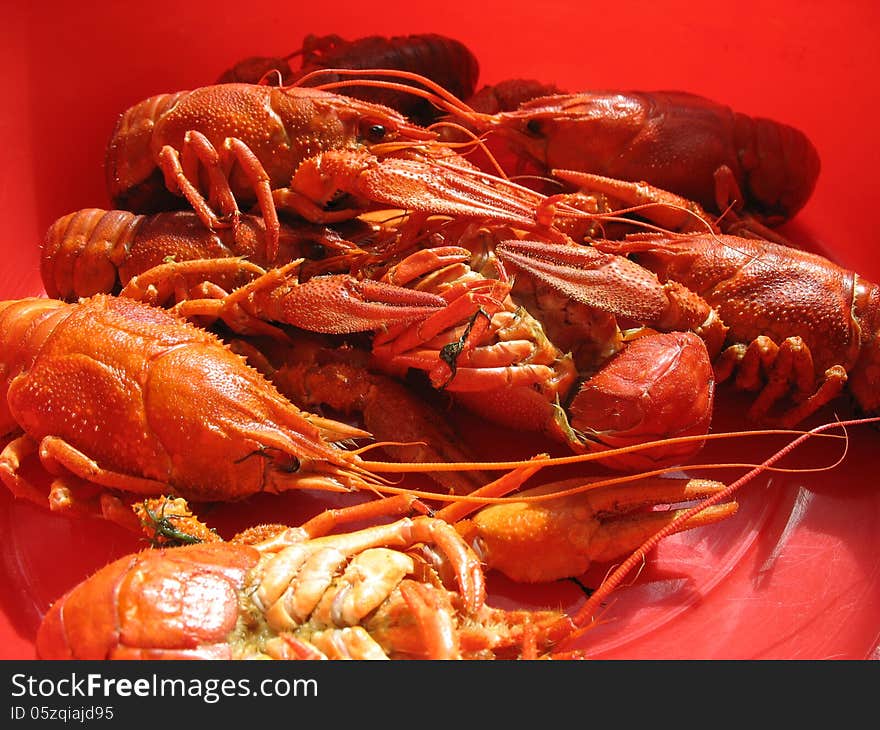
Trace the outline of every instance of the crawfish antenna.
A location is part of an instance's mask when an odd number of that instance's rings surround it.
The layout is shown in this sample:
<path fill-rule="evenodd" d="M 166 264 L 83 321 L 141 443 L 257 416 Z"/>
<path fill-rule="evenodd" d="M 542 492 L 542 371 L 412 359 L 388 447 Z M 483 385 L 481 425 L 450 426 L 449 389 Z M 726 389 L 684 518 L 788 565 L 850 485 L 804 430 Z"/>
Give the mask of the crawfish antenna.
<path fill-rule="evenodd" d="M 645 542 L 626 560 L 611 573 L 587 600 L 571 621 L 578 628 L 565 637 L 566 642 L 576 639 L 589 629 L 593 614 L 608 597 L 625 579 L 633 569 L 643 564 L 648 553 L 663 539 L 677 531 L 682 525 L 707 508 L 719 502 L 727 499 L 740 488 L 768 469 L 792 451 L 810 438 L 833 428 L 842 428 L 846 436 L 846 427 L 879 422 L 880 416 L 827 423 L 805 432 L 725 488 L 714 494 L 680 515 L 661 529 Z M 842 457 L 836 463 L 840 463 L 846 452 L 846 448 Z"/>
<path fill-rule="evenodd" d="M 425 99 L 440 109 L 456 116 L 471 119 L 477 119 L 487 116 L 478 112 L 440 85 L 430 79 L 415 73 L 400 70 L 382 69 L 341 69 L 330 68 L 311 71 L 295 81 L 294 86 L 305 86 L 324 75 L 353 76 L 377 76 L 408 81 L 426 88 L 422 88 L 408 84 L 367 78 L 363 78 L 314 84 L 316 89 L 331 90 L 356 86 L 366 86 L 398 91 L 415 95 Z"/>

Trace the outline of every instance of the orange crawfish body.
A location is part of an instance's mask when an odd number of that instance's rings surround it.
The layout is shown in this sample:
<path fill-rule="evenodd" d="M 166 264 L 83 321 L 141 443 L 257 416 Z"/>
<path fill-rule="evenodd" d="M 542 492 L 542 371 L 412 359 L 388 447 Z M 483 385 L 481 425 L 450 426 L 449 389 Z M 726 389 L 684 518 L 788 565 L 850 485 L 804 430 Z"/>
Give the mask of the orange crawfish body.
<path fill-rule="evenodd" d="M 657 273 L 661 280 L 676 281 L 706 299 L 728 328 L 727 348 L 715 365 L 719 380 L 724 379 L 738 366 L 737 382 L 741 387 L 764 390 L 752 410 L 753 418 L 763 419 L 772 405 L 788 392 L 803 403 L 781 417 L 786 424 L 793 425 L 836 396 L 845 384 L 863 410 L 875 413 L 880 407 L 878 391 L 880 311 L 880 287 L 816 254 L 768 242 L 721 235 L 665 236 L 638 234 L 619 242 L 597 241 L 594 245 L 605 250 L 629 255 L 640 264 Z"/>
<path fill-rule="evenodd" d="M 108 193 L 116 206 L 142 214 L 180 206 L 180 196 L 186 198 L 209 229 L 239 223 L 239 204 L 257 204 L 269 230 L 269 256 L 273 261 L 277 254 L 279 226 L 276 196 L 284 197 L 282 207 L 301 217 L 300 198 L 286 187 L 302 162 L 328 150 L 359 151 L 381 142 L 405 143 L 434 139 L 434 134 L 407 121 L 400 113 L 385 107 L 315 89 L 242 84 L 221 84 L 192 90 L 154 96 L 131 107 L 120 116 L 107 147 L 105 165 Z"/>
<path fill-rule="evenodd" d="M 107 186 L 111 198 L 119 207 L 144 213 L 162 209 L 166 203 L 161 194 L 165 187 L 160 175 L 160 154 L 165 147 L 183 151 L 187 134 L 196 131 L 204 135 L 217 151 L 229 137 L 240 140 L 259 160 L 272 188 L 285 186 L 301 161 L 326 149 L 351 149 L 412 134 L 423 140 L 430 137 L 423 129 L 414 126 L 393 110 L 314 89 L 287 87 L 283 88 L 246 84 L 223 84 L 151 97 L 131 107 L 120 116 L 108 146 L 106 157 Z M 246 202 L 255 202 L 254 186 L 242 171 L 232 171 L 230 183 L 234 195 Z"/>
<path fill-rule="evenodd" d="M 55 478 L 47 491 L 51 508 L 109 515 L 119 503 L 109 492 L 154 495 L 174 493 L 196 500 L 236 499 L 263 491 L 275 492 L 299 486 L 345 491 L 379 483 L 358 465 L 358 457 L 334 446 L 333 442 L 367 433 L 299 410 L 215 336 L 164 311 L 129 299 L 100 295 L 73 305 L 42 298 L 0 303 L 0 340 L 3 346 L 3 379 L 0 383 L 0 434 L 16 436 L 0 456 L 0 475 L 14 493 L 45 505 L 47 494 L 23 475 L 20 464 L 38 451 L 41 462 Z"/>
<path fill-rule="evenodd" d="M 486 606 L 483 572 L 475 555 L 449 524 L 423 516 L 357 532 L 313 538 L 294 528 L 260 544 L 216 543 L 147 551 L 117 560 L 55 602 L 40 627 L 36 645 L 40 658 L 111 659 L 452 659 L 517 658 L 531 629 L 540 639 L 555 624 L 571 629 L 564 615 L 551 611 L 507 611 Z M 405 548 L 422 541 L 438 543 L 457 565 L 458 589 L 447 588 L 430 566 Z"/>

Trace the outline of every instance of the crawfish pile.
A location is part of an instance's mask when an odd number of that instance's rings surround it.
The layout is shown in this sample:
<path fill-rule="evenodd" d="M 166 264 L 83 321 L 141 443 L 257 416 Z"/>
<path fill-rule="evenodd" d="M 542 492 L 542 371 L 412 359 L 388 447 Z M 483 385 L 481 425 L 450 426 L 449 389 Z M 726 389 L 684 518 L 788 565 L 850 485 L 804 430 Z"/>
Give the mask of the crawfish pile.
<path fill-rule="evenodd" d="M 592 562 L 608 563 L 645 550 L 667 534 L 728 518 L 737 508 L 720 482 L 638 474 L 683 465 L 699 451 L 711 427 L 716 385 L 728 380 L 757 394 L 748 413 L 755 423 L 795 427 L 845 391 L 868 414 L 878 411 L 880 289 L 856 274 L 793 247 L 772 229 L 806 204 L 819 172 L 818 154 L 802 132 L 779 122 L 749 118 L 715 102 L 685 93 L 563 92 L 548 84 L 517 80 L 476 91 L 477 59 L 458 41 L 425 35 L 355 41 L 308 38 L 302 51 L 281 59 L 247 59 L 204 88 L 156 95 L 122 112 L 106 149 L 107 190 L 114 207 L 67 212 L 50 227 L 42 249 L 41 272 L 47 297 L 0 303 L 0 427 L 9 440 L 0 456 L 0 476 L 14 494 L 66 514 L 105 518 L 152 535 L 162 547 L 114 562 L 58 601 L 46 617 L 36 643 L 41 657 L 499 658 L 549 656 L 591 620 L 597 596 L 578 614 L 493 609 L 485 603 L 484 568 L 527 583 L 580 576 Z M 524 463 L 478 461 L 444 417 L 451 408 L 537 436 L 628 480 L 612 487 L 593 476 L 548 482 L 502 499 L 552 463 L 543 455 Z M 223 543 L 184 504 L 236 500 L 294 489 L 365 493 L 377 497 L 350 511 L 323 513 L 299 527 L 261 526 Z M 421 472 L 436 480 L 434 491 L 407 494 L 381 475 Z M 370 460 L 354 441 L 375 438 L 393 462 Z M 338 526 L 363 518 L 380 524 L 340 533 Z"/>

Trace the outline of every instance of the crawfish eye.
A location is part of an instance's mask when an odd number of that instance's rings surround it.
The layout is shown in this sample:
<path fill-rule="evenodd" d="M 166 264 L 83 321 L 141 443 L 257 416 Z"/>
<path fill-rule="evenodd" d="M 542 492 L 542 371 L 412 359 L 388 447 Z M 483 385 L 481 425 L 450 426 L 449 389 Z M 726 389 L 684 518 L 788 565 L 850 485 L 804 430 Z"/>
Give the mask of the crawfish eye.
<path fill-rule="evenodd" d="M 377 121 L 378 120 L 368 118 L 361 121 L 360 130 L 361 136 L 370 143 L 377 143 L 387 139 L 391 134 L 394 131 L 386 125 Z"/>
<path fill-rule="evenodd" d="M 295 473 L 300 470 L 301 462 L 294 456 L 290 455 L 285 459 L 276 459 L 274 463 L 278 470 L 285 473 Z"/>
<path fill-rule="evenodd" d="M 267 448 L 260 446 L 259 448 L 238 459 L 235 463 L 241 463 L 253 457 L 257 457 L 271 460 L 273 467 L 279 471 L 287 473 L 294 473 L 300 470 L 301 464 L 300 460 L 295 456 L 278 450 L 273 448 Z"/>
<path fill-rule="evenodd" d="M 532 119 L 527 122 L 525 126 L 528 133 L 533 136 L 538 137 L 543 136 L 543 125 L 540 119 Z"/>

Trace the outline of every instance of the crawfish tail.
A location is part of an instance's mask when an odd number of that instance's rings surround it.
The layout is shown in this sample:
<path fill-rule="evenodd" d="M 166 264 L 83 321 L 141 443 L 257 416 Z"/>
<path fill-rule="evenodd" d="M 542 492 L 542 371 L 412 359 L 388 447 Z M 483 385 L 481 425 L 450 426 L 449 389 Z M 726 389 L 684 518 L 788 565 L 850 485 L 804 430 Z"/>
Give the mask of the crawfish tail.
<path fill-rule="evenodd" d="M 474 93 L 479 74 L 479 64 L 473 53 L 460 41 L 437 34 L 417 34 L 391 37 L 371 36 L 348 42 L 322 43 L 325 39 L 309 36 L 306 40 L 302 68 L 295 79 L 320 69 L 364 69 L 377 68 L 407 71 L 423 76 L 439 84 L 458 98 L 467 98 Z M 410 117 L 428 122 L 437 114 L 424 99 L 391 90 L 351 87 L 346 93 L 366 101 L 381 104 L 398 110 Z M 322 83 L 340 79 L 330 74 L 321 78 Z"/>
<path fill-rule="evenodd" d="M 144 217 L 125 211 L 90 208 L 74 212 L 58 219 L 48 229 L 42 248 L 40 268 L 43 285 L 48 296 L 69 301 L 99 293 L 112 293 L 118 286 L 118 265 L 133 241 Z"/>
<path fill-rule="evenodd" d="M 106 152 L 105 163 L 106 182 L 108 193 L 115 206 L 139 213 L 156 212 L 161 209 L 179 207 L 179 201 L 167 191 L 161 174 L 156 165 L 151 151 L 154 123 L 190 92 L 181 91 L 170 94 L 161 94 L 145 99 L 126 110 L 119 117 Z"/>
<path fill-rule="evenodd" d="M 736 143 L 745 181 L 744 192 L 751 207 L 764 215 L 769 220 L 775 218 L 789 219 L 803 207 L 813 192 L 820 170 L 820 159 L 817 151 L 812 143 L 802 131 L 788 125 L 763 118 L 752 118 L 736 113 L 734 123 Z"/>

